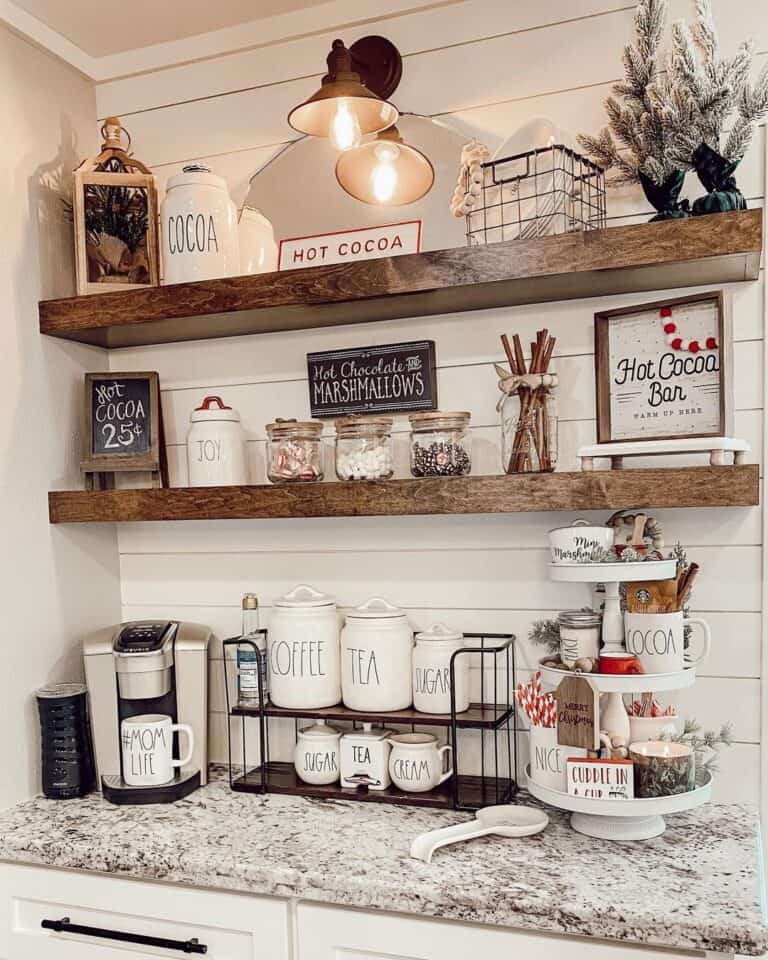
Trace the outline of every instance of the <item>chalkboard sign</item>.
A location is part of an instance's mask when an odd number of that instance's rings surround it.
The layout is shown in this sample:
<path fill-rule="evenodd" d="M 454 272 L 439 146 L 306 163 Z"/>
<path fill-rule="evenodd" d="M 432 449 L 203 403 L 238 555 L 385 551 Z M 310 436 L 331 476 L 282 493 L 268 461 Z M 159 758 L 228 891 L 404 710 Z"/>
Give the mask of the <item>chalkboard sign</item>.
<path fill-rule="evenodd" d="M 307 358 L 311 413 L 313 417 L 328 417 L 359 413 L 407 412 L 437 409 L 437 391 L 435 365 L 435 346 L 433 341 L 420 341 L 307 354 Z"/>
<path fill-rule="evenodd" d="M 90 487 L 94 475 L 110 474 L 120 471 L 147 471 L 164 474 L 162 450 L 159 378 L 156 372 L 128 373 L 87 373 L 85 375 L 85 424 L 86 450 L 81 466 Z M 105 486 L 112 486 L 110 482 L 101 482 Z"/>

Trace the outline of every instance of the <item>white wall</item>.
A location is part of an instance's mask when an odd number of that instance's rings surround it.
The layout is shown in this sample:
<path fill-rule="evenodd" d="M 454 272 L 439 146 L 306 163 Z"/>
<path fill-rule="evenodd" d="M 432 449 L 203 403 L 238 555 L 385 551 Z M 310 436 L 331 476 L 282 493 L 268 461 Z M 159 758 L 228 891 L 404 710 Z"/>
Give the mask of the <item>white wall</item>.
<path fill-rule="evenodd" d="M 60 191 L 74 165 L 97 146 L 94 124 L 95 104 L 92 84 L 67 66 L 0 27 L 0 110 L 3 145 L 0 154 L 0 206 L 4 233 L 0 250 L 0 380 L 3 386 L 0 407 L 0 606 L 4 615 L 0 644 L 0 709 L 6 750 L 0 774 L 0 809 L 39 790 L 39 741 L 34 689 L 47 681 L 82 678 L 78 641 L 84 632 L 119 617 L 119 573 L 114 529 L 51 527 L 48 522 L 47 490 L 79 486 L 79 435 L 83 372 L 106 367 L 105 351 L 40 337 L 37 326 L 37 299 L 74 293 L 70 224 L 64 219 Z"/>
<path fill-rule="evenodd" d="M 418 628 L 438 618 L 467 630 L 511 630 L 519 635 L 528 667 L 536 658 L 525 640 L 532 619 L 588 600 L 580 589 L 550 584 L 545 574 L 545 531 L 571 518 L 557 514 L 507 516 L 132 525 L 119 529 L 123 617 L 170 616 L 208 621 L 222 637 L 237 632 L 239 595 L 253 589 L 263 598 L 267 620 L 273 597 L 302 580 L 333 593 L 346 606 L 380 593 L 407 608 Z M 554 366 L 561 375 L 561 470 L 574 469 L 577 445 L 594 440 L 593 315 L 597 309 L 661 298 L 663 291 L 640 295 L 352 327 L 117 351 L 110 356 L 114 369 L 157 369 L 160 373 L 173 482 L 185 484 L 184 440 L 189 410 L 213 387 L 242 412 L 257 483 L 264 479 L 264 425 L 276 416 L 307 416 L 306 351 L 430 336 L 438 342 L 440 406 L 472 410 L 476 473 L 499 472 L 494 360 L 503 361 L 499 333 L 520 331 L 524 338 L 544 325 L 559 337 Z M 438 116 L 478 135 L 493 148 L 528 119 L 544 115 L 571 132 L 594 131 L 605 121 L 602 100 L 621 73 L 620 47 L 631 35 L 632 4 L 619 9 L 607 0 L 470 0 L 432 11 L 422 11 L 339 31 L 349 41 L 367 32 L 390 36 L 405 53 L 404 79 L 395 99 L 405 109 Z M 97 89 L 99 115 L 120 114 L 133 135 L 137 151 L 164 178 L 192 158 L 209 158 L 214 169 L 228 178 L 235 200 L 242 202 L 250 175 L 291 135 L 284 118 L 289 108 L 312 91 L 332 37 L 329 33 L 100 85 Z M 715 649 L 696 688 L 680 695 L 681 710 L 713 726 L 732 719 L 737 745 L 723 755 L 717 793 L 722 799 L 759 800 L 762 511 L 755 509 L 662 512 L 669 542 L 680 539 L 704 569 L 694 605 L 713 624 Z M 735 285 L 736 431 L 751 442 L 756 460 L 763 450 L 763 278 L 759 282 Z M 750 24 L 762 62 L 768 47 L 768 15 L 756 0 L 717 1 L 716 10 L 725 44 L 733 46 Z M 738 173 L 751 207 L 763 204 L 763 130 Z M 623 189 L 609 196 L 610 222 L 642 222 L 651 214 L 639 190 Z M 214 757 L 226 757 L 221 686 L 217 671 L 212 684 L 212 748 Z M 406 475 L 404 424 L 400 423 L 398 476 Z M 687 2 L 672 0 L 674 16 L 689 12 Z M 296 203 L 306 203 L 307 185 L 296 184 Z M 689 194 L 700 192 L 690 176 Z"/>

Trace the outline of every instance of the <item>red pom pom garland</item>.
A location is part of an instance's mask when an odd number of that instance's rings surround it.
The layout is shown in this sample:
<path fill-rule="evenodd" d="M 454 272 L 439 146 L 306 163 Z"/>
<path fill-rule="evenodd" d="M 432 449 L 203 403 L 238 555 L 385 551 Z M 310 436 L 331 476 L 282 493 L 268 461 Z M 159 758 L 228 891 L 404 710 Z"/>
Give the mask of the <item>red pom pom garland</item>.
<path fill-rule="evenodd" d="M 680 337 L 676 325 L 673 321 L 669 320 L 672 316 L 672 307 L 665 306 L 660 309 L 660 315 L 661 319 L 666 321 L 662 327 L 666 336 L 667 342 L 674 350 L 687 351 L 695 354 L 702 350 L 714 350 L 719 346 L 715 337 L 708 337 L 703 345 L 697 340 L 687 340 Z"/>

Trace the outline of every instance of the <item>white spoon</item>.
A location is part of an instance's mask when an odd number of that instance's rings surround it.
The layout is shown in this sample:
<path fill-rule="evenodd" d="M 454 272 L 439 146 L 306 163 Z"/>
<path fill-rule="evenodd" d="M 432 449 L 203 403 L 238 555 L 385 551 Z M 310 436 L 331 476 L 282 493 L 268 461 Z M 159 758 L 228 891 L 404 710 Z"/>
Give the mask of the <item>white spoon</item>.
<path fill-rule="evenodd" d="M 506 804 L 495 806 L 489 806 L 478 811 L 474 820 L 428 832 L 417 837 L 411 845 L 410 856 L 430 864 L 433 853 L 442 846 L 491 834 L 514 838 L 528 836 L 541 832 L 549 824 L 549 817 L 541 810 L 530 807 Z"/>

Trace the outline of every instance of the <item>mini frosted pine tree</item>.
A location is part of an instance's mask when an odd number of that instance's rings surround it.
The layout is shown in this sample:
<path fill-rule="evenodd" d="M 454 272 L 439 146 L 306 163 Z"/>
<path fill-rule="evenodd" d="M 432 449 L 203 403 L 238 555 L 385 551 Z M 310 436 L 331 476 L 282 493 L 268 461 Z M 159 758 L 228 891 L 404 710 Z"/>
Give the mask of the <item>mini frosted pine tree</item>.
<path fill-rule="evenodd" d="M 607 170 L 615 170 L 609 181 L 614 184 L 639 182 L 653 206 L 662 213 L 653 219 L 665 219 L 688 215 L 677 200 L 685 175 L 673 158 L 670 141 L 670 131 L 679 129 L 670 125 L 669 112 L 673 101 L 664 76 L 659 70 L 659 49 L 667 18 L 667 0 L 640 0 L 635 13 L 635 38 L 633 43 L 625 46 L 623 56 L 625 79 L 612 86 L 612 95 L 604 102 L 610 123 L 597 137 L 579 135 L 579 143 L 598 164 Z M 678 100 L 679 110 L 687 109 L 687 103 Z"/>

